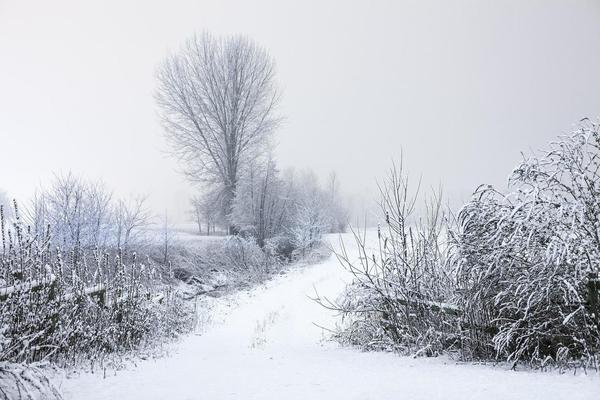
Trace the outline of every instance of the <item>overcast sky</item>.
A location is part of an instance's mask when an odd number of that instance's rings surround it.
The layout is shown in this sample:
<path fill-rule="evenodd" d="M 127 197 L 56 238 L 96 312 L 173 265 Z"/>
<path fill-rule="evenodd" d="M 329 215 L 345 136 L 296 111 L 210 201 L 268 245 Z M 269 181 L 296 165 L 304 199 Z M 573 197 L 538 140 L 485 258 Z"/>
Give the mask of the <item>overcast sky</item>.
<path fill-rule="evenodd" d="M 177 172 L 177 164 L 164 153 L 166 149 L 153 98 L 156 67 L 170 50 L 175 50 L 190 34 L 205 30 L 218 34 L 244 33 L 262 44 L 276 60 L 283 97 L 281 110 L 288 120 L 278 133 L 277 159 L 282 166 L 310 167 L 323 177 L 335 169 L 346 192 L 371 197 L 375 181 L 404 150 L 406 168 L 416 175 L 422 175 L 426 186 L 442 183 L 453 205 L 465 200 L 479 183 L 502 185 L 523 151 L 541 148 L 551 139 L 570 130 L 581 117 L 600 117 L 600 1 L 345 1 L 183 1 L 54 1 L 0 0 L 0 187 L 23 199 L 57 172 L 71 171 L 84 177 L 101 178 L 119 195 L 148 193 L 152 208 L 182 217 L 193 189 Z"/>

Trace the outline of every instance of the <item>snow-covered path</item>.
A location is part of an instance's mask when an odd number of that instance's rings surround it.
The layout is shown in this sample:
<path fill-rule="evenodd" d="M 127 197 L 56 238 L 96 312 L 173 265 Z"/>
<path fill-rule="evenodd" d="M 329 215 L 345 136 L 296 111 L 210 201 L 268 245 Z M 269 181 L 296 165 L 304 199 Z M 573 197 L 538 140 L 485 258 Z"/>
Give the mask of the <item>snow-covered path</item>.
<path fill-rule="evenodd" d="M 323 331 L 312 323 L 331 327 L 335 320 L 333 315 L 307 298 L 314 293 L 313 286 L 322 294 L 334 297 L 343 287 L 345 277 L 335 258 L 331 258 L 324 263 L 293 271 L 242 297 L 241 305 L 229 314 L 223 323 L 212 326 L 203 335 L 191 335 L 176 345 L 176 352 L 168 357 L 140 362 L 137 367 L 103 379 L 101 375 L 84 374 L 78 377 L 64 380 L 61 385 L 66 399 L 89 400 L 170 399 L 174 400 L 203 399 L 425 399 L 504 399 L 600 399 L 600 376 L 574 376 L 551 373 L 517 372 L 488 366 L 456 364 L 445 359 L 414 359 L 386 353 L 364 353 L 323 341 Z"/>

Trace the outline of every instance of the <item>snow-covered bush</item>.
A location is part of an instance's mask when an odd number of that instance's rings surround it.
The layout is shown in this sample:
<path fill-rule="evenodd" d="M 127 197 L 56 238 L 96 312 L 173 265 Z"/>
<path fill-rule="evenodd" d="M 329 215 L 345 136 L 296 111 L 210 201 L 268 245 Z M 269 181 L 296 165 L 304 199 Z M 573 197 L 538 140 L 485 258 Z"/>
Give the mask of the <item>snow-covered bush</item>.
<path fill-rule="evenodd" d="M 281 235 L 267 239 L 265 244 L 264 251 L 269 255 L 277 260 L 290 262 L 293 258 L 293 253 L 296 248 L 292 241 L 290 237 L 286 235 Z"/>
<path fill-rule="evenodd" d="M 310 251 L 318 246 L 321 242 L 323 234 L 330 232 L 333 222 L 333 213 L 335 208 L 331 203 L 332 197 L 319 185 L 316 175 L 310 171 L 305 171 L 297 180 L 291 217 L 289 224 L 285 228 L 285 235 L 289 237 L 291 243 L 294 247 L 294 256 L 297 258 L 303 258 L 310 254 Z"/>
<path fill-rule="evenodd" d="M 224 240 L 222 248 L 226 264 L 230 266 L 234 269 L 252 271 L 258 273 L 266 271 L 269 263 L 266 258 L 267 256 L 261 249 L 253 238 L 245 238 L 238 236 L 234 236 Z"/>
<path fill-rule="evenodd" d="M 302 257 L 306 256 L 308 252 L 321 242 L 323 234 L 329 231 L 330 221 L 327 215 L 325 215 L 322 204 L 316 199 L 304 202 L 297 205 L 292 225 L 288 229 L 288 234 L 292 245 L 295 249 L 295 254 Z"/>
<path fill-rule="evenodd" d="M 267 246 L 261 249 L 252 237 L 245 238 L 238 235 L 205 241 L 201 245 L 189 246 L 176 245 L 171 249 L 173 270 L 175 278 L 198 286 L 201 291 L 211 291 L 218 287 L 219 292 L 231 290 L 264 281 L 271 275 L 280 271 L 283 266 L 283 262 L 268 250 Z M 204 290 L 212 286 L 212 290 Z"/>
<path fill-rule="evenodd" d="M 406 179 L 394 171 L 382 191 L 382 207 L 386 224 L 379 230 L 376 243 L 365 243 L 365 236 L 356 235 L 360 256 L 358 260 L 344 250 L 338 255 L 341 262 L 356 278 L 337 302 L 318 299 L 322 304 L 341 312 L 346 322 L 339 336 L 342 341 L 368 348 L 410 350 L 419 354 L 437 354 L 442 351 L 457 350 L 462 359 L 493 359 L 515 363 L 525 362 L 533 366 L 557 365 L 561 367 L 574 364 L 598 368 L 600 345 L 600 170 L 600 127 L 585 120 L 580 129 L 554 143 L 544 156 L 527 158 L 514 170 L 509 180 L 510 193 L 504 194 L 487 185 L 479 187 L 472 198 L 460 211 L 452 225 L 443 223 L 439 197 L 427 209 L 425 221 L 412 214 L 420 204 L 416 196 L 410 196 Z"/>
<path fill-rule="evenodd" d="M 468 346 L 475 356 L 493 356 L 515 362 L 525 361 L 535 365 L 554 363 L 563 365 L 575 359 L 594 366 L 600 350 L 599 286 L 597 278 L 600 268 L 600 139 L 598 125 L 585 121 L 579 130 L 551 145 L 550 151 L 543 156 L 526 159 L 514 170 L 510 179 L 511 193 L 504 195 L 487 186 L 478 189 L 473 200 L 463 207 L 458 216 L 460 229 L 455 233 L 454 258 L 457 265 L 457 276 L 465 318 L 472 327 Z"/>
<path fill-rule="evenodd" d="M 355 232 L 355 238 L 359 253 L 357 260 L 355 254 L 349 254 L 344 245 L 337 255 L 342 265 L 352 273 L 354 281 L 337 301 L 318 298 L 321 304 L 342 312 L 344 323 L 338 337 L 341 341 L 369 349 L 395 350 L 414 354 L 435 355 L 457 343 L 456 329 L 453 321 L 458 313 L 457 307 L 445 303 L 453 297 L 453 282 L 446 263 L 446 250 L 444 244 L 444 216 L 441 206 L 441 196 L 437 195 L 428 208 L 425 219 L 416 218 L 414 214 L 419 192 L 411 193 L 406 176 L 394 167 L 381 190 L 381 205 L 386 224 L 377 230 L 377 241 L 369 242 L 364 232 Z"/>

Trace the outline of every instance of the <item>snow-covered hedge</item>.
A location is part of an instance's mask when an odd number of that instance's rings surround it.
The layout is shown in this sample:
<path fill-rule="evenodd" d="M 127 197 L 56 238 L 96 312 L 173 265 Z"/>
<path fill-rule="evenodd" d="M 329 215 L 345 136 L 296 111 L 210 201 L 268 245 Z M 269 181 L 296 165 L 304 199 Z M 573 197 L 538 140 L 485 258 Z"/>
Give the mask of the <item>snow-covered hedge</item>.
<path fill-rule="evenodd" d="M 165 286 L 156 286 L 155 272 L 148 264 L 140 263 L 134 255 L 130 260 L 124 260 L 120 252 L 111 254 L 74 248 L 67 255 L 53 248 L 49 234 L 43 236 L 33 235 L 21 221 L 17 211 L 15 221 L 11 226 L 1 223 L 0 273 L 0 361 L 23 362 L 49 360 L 69 365 L 85 359 L 87 364 L 102 359 L 108 354 L 118 354 L 135 349 L 144 344 L 165 338 L 187 329 L 190 323 L 186 305 Z M 163 293 L 163 299 L 155 303 L 156 293 Z"/>
<path fill-rule="evenodd" d="M 445 223 L 437 200 L 430 207 L 422 207 L 416 196 L 411 196 L 406 178 L 395 171 L 382 192 L 382 206 L 386 223 L 378 232 L 378 241 L 366 244 L 364 236 L 356 235 L 360 256 L 359 260 L 343 251 L 338 255 L 342 264 L 354 274 L 355 279 L 341 298 L 334 302 L 318 299 L 325 305 L 342 312 L 345 322 L 338 336 L 343 341 L 367 348 L 390 349 L 430 355 L 451 351 L 459 354 L 462 359 L 493 359 L 542 367 L 547 365 L 599 367 L 600 341 L 600 165 L 600 130 L 598 125 L 585 120 L 580 129 L 554 143 L 545 155 L 524 160 L 511 174 L 508 195 L 488 186 L 480 187 L 451 223 Z M 418 218 L 413 212 L 417 208 L 426 209 L 425 218 Z"/>
<path fill-rule="evenodd" d="M 293 252 L 294 248 L 286 237 L 279 237 L 267 240 L 262 249 L 253 237 L 244 237 L 237 235 L 215 240 L 207 241 L 203 245 L 195 246 L 174 246 L 171 252 L 171 260 L 174 267 L 174 277 L 185 282 L 192 281 L 200 282 L 214 286 L 215 276 L 226 277 L 224 282 L 217 284 L 223 290 L 239 288 L 262 282 L 270 276 L 278 273 L 292 261 L 299 261 Z M 320 260 L 329 255 L 329 251 L 321 246 L 317 246 L 306 252 L 304 258 L 307 262 Z"/>
<path fill-rule="evenodd" d="M 551 144 L 551 150 L 545 155 L 524 160 L 513 172 L 510 178 L 511 193 L 502 194 L 487 186 L 478 189 L 472 201 L 465 205 L 459 213 L 459 228 L 455 234 L 455 259 L 458 283 L 461 289 L 461 305 L 472 324 L 490 326 L 486 334 L 479 332 L 477 337 L 471 337 L 471 347 L 476 355 L 492 356 L 511 361 L 526 361 L 538 366 L 550 362 L 562 364 L 581 359 L 588 364 L 595 365 L 600 347 L 600 325 L 598 300 L 599 286 L 596 279 L 600 270 L 600 136 L 597 124 L 585 122 L 578 131 Z"/>

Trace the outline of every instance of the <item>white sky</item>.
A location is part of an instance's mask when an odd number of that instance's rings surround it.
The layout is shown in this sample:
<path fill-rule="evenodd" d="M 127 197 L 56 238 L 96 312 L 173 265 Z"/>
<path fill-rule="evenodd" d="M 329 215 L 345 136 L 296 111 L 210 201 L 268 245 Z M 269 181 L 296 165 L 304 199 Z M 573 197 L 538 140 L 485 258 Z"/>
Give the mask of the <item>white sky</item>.
<path fill-rule="evenodd" d="M 479 183 L 502 185 L 523 150 L 540 148 L 555 136 L 568 131 L 581 117 L 600 117 L 600 1 L 297 1 L 266 0 L 256 1 L 52 1 L 0 0 L 0 187 L 23 199 L 55 172 L 70 171 L 86 177 L 101 178 L 119 195 L 149 193 L 152 207 L 183 218 L 192 189 L 176 171 L 177 164 L 168 158 L 152 95 L 155 85 L 154 71 L 169 49 L 173 50 L 193 32 L 245 33 L 267 48 L 278 64 L 278 78 L 284 93 L 281 110 L 288 120 L 278 134 L 277 158 L 282 166 L 310 167 L 323 177 L 335 169 L 346 192 L 372 196 L 375 182 L 403 149 L 408 170 L 423 175 L 426 186 L 442 183 L 453 205 L 465 200 Z"/>

